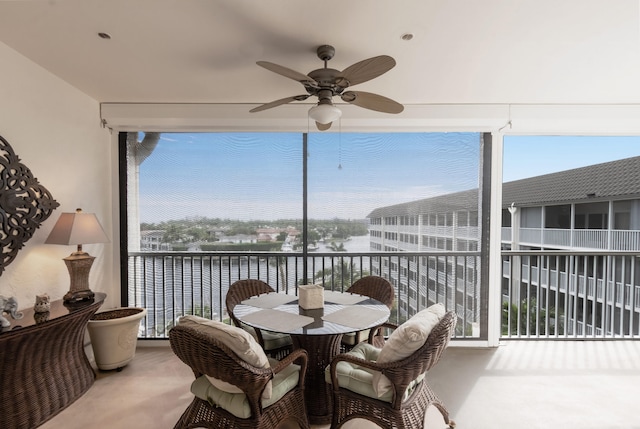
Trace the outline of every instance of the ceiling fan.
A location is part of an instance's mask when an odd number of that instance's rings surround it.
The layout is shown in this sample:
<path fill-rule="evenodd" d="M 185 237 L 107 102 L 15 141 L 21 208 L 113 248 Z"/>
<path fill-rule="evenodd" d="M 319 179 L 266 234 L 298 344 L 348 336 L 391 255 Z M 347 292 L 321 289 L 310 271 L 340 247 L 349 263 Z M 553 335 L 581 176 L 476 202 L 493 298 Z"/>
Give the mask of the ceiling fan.
<path fill-rule="evenodd" d="M 337 95 L 345 102 L 364 108 L 385 113 L 397 114 L 403 111 L 404 107 L 395 101 L 386 97 L 372 93 L 360 91 L 345 91 L 351 86 L 371 80 L 385 73 L 395 66 L 396 62 L 392 57 L 385 55 L 376 56 L 356 63 L 341 71 L 326 67 L 328 62 L 335 55 L 335 47 L 328 45 L 323 45 L 317 48 L 317 55 L 324 63 L 324 67 L 310 72 L 306 75 L 277 64 L 265 61 L 258 61 L 256 64 L 271 71 L 299 82 L 304 86 L 307 94 L 292 96 L 273 101 L 249 110 L 254 113 L 295 101 L 303 101 L 312 96 L 318 97 L 318 103 L 309 110 L 309 117 L 315 121 L 318 129 L 322 131 L 327 130 L 331 127 L 331 123 L 341 117 L 341 111 L 333 105 L 332 98 Z"/>

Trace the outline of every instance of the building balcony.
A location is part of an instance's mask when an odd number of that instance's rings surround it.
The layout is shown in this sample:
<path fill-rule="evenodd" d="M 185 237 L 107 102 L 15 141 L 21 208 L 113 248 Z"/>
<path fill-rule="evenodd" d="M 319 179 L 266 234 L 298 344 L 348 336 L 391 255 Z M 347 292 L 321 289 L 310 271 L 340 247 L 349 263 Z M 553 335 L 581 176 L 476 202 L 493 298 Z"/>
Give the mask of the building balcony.
<path fill-rule="evenodd" d="M 507 244 L 515 244 L 522 246 L 551 249 L 609 250 L 640 251 L 640 231 L 636 230 L 577 229 L 537 228 L 519 228 L 515 233 L 511 227 L 502 227 L 502 243 Z"/>

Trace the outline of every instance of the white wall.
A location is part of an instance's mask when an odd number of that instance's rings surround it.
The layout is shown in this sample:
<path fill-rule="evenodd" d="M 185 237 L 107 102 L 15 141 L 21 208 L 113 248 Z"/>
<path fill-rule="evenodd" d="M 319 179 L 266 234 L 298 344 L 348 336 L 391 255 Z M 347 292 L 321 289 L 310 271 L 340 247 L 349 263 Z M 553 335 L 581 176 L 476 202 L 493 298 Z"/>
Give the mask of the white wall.
<path fill-rule="evenodd" d="M 90 276 L 90 289 L 108 293 L 108 298 L 102 309 L 117 306 L 120 302 L 119 272 L 117 255 L 118 249 L 117 201 L 112 172 L 117 171 L 114 144 L 108 130 L 101 127 L 98 102 L 77 90 L 0 42 L 0 134 L 7 140 L 21 160 L 60 205 L 19 252 L 17 257 L 0 276 L 0 295 L 17 297 L 21 309 L 31 307 L 37 294 L 48 293 L 52 299 L 60 299 L 69 288 L 69 274 L 62 259 L 75 250 L 74 246 L 51 245 L 43 244 L 61 212 L 73 212 L 77 207 L 96 214 L 110 238 L 111 243 L 86 245 L 82 249 L 96 257 Z"/>

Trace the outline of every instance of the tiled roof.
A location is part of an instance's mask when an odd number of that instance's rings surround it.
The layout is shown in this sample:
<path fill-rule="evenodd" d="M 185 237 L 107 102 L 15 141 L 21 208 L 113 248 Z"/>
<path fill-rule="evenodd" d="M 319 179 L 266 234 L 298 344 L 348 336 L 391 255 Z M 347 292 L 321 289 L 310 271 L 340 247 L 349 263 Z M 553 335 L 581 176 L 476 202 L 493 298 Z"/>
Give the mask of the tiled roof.
<path fill-rule="evenodd" d="M 458 192 L 420 200 L 389 206 L 374 209 L 367 217 L 370 218 L 376 218 L 388 216 L 407 215 L 416 215 L 433 212 L 451 212 L 465 209 L 470 210 L 477 210 L 477 189 L 473 190 Z"/>
<path fill-rule="evenodd" d="M 569 202 L 583 202 L 587 200 L 623 199 L 634 198 L 640 196 L 640 157 L 634 157 L 539 176 L 505 183 L 503 185 L 503 198 L 504 206 L 510 205 L 512 201 L 518 206 L 531 206 Z"/>
<path fill-rule="evenodd" d="M 640 156 L 639 156 L 529 178 L 503 183 L 503 207 L 507 207 L 513 203 L 517 206 L 534 206 L 591 201 L 616 200 L 640 198 Z M 374 209 L 367 217 L 372 218 L 401 215 L 414 215 L 432 212 L 449 212 L 462 209 L 477 210 L 477 189 L 465 191 Z"/>

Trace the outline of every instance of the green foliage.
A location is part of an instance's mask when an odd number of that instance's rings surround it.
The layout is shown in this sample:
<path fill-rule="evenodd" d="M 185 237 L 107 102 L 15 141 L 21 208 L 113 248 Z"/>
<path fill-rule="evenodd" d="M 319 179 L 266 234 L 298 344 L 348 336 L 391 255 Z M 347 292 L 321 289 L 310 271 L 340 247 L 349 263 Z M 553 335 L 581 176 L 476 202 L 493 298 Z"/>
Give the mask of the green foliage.
<path fill-rule="evenodd" d="M 339 239 L 347 239 L 348 237 L 365 235 L 368 233 L 367 224 L 362 222 L 356 221 L 337 219 L 332 219 L 329 224 L 323 224 L 324 228 L 329 230 L 332 238 Z M 310 226 L 312 223 L 310 220 Z"/>
<path fill-rule="evenodd" d="M 309 243 L 315 244 L 322 238 L 319 232 L 315 230 L 309 230 L 307 234 L 307 238 Z"/>
<path fill-rule="evenodd" d="M 502 335 L 522 335 L 541 336 L 546 335 L 547 310 L 543 308 L 537 309 L 537 302 L 536 298 L 531 298 L 530 302 L 526 299 L 522 300 L 519 307 L 514 303 L 503 302 L 502 309 Z M 555 335 L 556 331 L 556 311 L 554 307 L 550 307 L 549 312 L 549 335 Z M 557 323 L 561 333 L 563 330 L 563 318 L 559 317 Z"/>
<path fill-rule="evenodd" d="M 319 283 L 323 284 L 325 289 L 330 290 L 346 290 L 354 282 L 363 276 L 369 275 L 369 272 L 365 270 L 361 272 L 358 271 L 354 272 L 350 264 L 345 261 L 341 261 L 340 263 L 330 268 L 326 268 L 315 273 L 314 278 L 314 283 Z"/>
<path fill-rule="evenodd" d="M 243 243 L 239 244 L 231 243 L 221 243 L 201 244 L 199 248 L 203 251 L 268 251 L 276 251 L 280 249 L 283 243 L 279 242 L 260 242 L 258 243 Z"/>
<path fill-rule="evenodd" d="M 334 241 L 332 241 L 329 246 L 328 246 L 331 251 L 336 252 L 346 252 L 346 249 L 343 242 L 337 243 Z"/>
<path fill-rule="evenodd" d="M 177 226 L 179 225 L 173 224 L 168 224 L 164 230 L 163 241 L 170 243 L 183 241 L 184 237 L 182 233 L 182 229 Z"/>
<path fill-rule="evenodd" d="M 159 230 L 164 232 L 162 242 L 167 243 L 172 243 L 175 251 L 176 243 L 187 244 L 196 242 L 201 244 L 200 248 L 204 251 L 227 250 L 280 250 L 281 243 L 269 243 L 272 247 L 264 249 L 254 244 L 248 244 L 234 245 L 226 244 L 221 247 L 211 247 L 208 243 L 216 243 L 221 233 L 225 235 L 255 235 L 257 230 L 264 227 L 283 228 L 293 227 L 302 232 L 302 219 L 282 219 L 274 221 L 257 220 L 253 221 L 244 221 L 228 219 L 197 217 L 192 217 L 179 220 L 172 220 L 155 223 L 140 223 L 141 231 Z M 309 243 L 314 244 L 324 238 L 343 240 L 353 236 L 362 236 L 368 233 L 367 220 L 348 220 L 335 218 L 330 220 L 317 220 L 309 219 L 308 224 L 307 239 Z M 284 241 L 287 234 L 283 231 L 278 238 L 279 242 Z"/>
<path fill-rule="evenodd" d="M 252 222 L 242 223 L 238 222 L 234 222 L 230 229 L 225 233 L 228 235 L 255 235 L 256 231 L 260 225 Z"/>
<path fill-rule="evenodd" d="M 193 308 L 186 314 L 191 314 L 202 317 L 211 319 L 213 318 L 213 314 L 212 309 L 210 305 L 203 305 L 205 306 L 196 307 L 194 310 Z"/>

